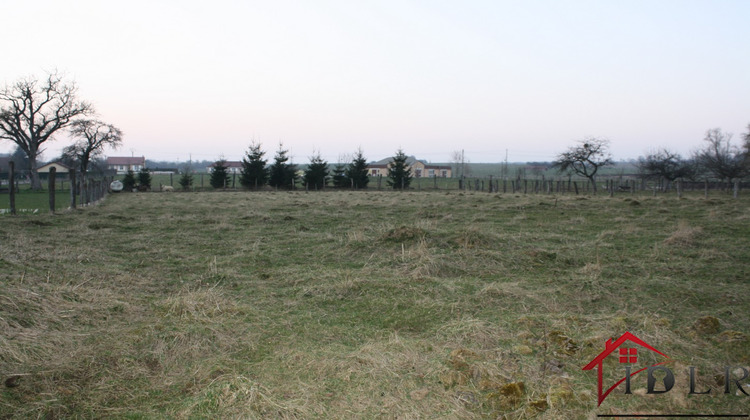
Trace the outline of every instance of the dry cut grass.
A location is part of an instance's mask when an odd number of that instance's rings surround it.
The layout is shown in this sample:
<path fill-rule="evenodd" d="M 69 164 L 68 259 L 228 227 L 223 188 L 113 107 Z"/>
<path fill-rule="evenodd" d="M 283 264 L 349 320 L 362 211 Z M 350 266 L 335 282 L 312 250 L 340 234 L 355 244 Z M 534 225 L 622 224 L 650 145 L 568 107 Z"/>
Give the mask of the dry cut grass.
<path fill-rule="evenodd" d="M 717 380 L 725 364 L 748 366 L 750 321 L 742 315 L 746 303 L 750 229 L 747 200 L 658 197 L 617 198 L 532 196 L 449 192 L 395 193 L 371 192 L 154 193 L 115 195 L 99 206 L 67 214 L 2 217 L 0 236 L 0 418 L 417 418 L 568 419 L 620 413 L 717 413 L 746 411 L 747 397 L 721 394 Z M 603 350 L 606 339 L 631 332 L 668 354 L 679 385 L 667 395 L 645 395 L 645 378 L 633 378 L 634 396 L 615 391 L 600 408 L 596 404 L 596 374 L 580 369 Z M 699 369 L 698 389 L 716 388 L 710 396 L 688 396 L 685 373 L 690 365 Z M 620 365 L 609 359 L 607 381 L 616 379 Z"/>

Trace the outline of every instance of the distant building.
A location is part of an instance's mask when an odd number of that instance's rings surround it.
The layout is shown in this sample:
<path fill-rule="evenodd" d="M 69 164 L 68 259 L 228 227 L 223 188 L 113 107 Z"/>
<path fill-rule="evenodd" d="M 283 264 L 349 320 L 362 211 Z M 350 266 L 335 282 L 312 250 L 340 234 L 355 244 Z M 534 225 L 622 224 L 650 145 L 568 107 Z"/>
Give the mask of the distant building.
<path fill-rule="evenodd" d="M 124 174 L 131 170 L 134 172 L 138 172 L 145 167 L 145 157 L 141 156 L 142 157 L 108 157 L 106 160 L 106 164 L 108 169 L 116 171 L 117 174 Z"/>
<path fill-rule="evenodd" d="M 38 168 L 38 173 L 43 173 L 48 174 L 53 166 L 55 169 L 57 174 L 66 173 L 70 173 L 71 167 L 61 162 L 50 162 Z"/>
<path fill-rule="evenodd" d="M 225 161 L 224 164 L 227 168 L 227 173 L 234 174 L 239 174 L 242 169 L 242 162 L 238 161 Z M 211 165 L 206 168 L 208 173 L 212 173 L 214 169 L 218 162 L 218 161 Z"/>
<path fill-rule="evenodd" d="M 435 177 L 442 178 L 448 178 L 452 177 L 452 170 L 451 166 L 443 165 L 434 165 L 430 164 L 425 160 L 419 160 L 413 156 L 409 156 L 406 161 L 407 166 L 410 170 L 413 177 L 417 178 L 426 177 L 431 178 Z M 369 176 L 388 176 L 388 170 L 392 163 L 394 157 L 389 157 L 379 161 L 368 164 L 367 168 Z"/>
<path fill-rule="evenodd" d="M 380 175 L 387 176 L 388 172 L 388 169 L 389 165 L 385 164 L 376 163 L 372 163 L 367 165 L 367 167 L 368 175 L 373 176 L 378 176 Z"/>

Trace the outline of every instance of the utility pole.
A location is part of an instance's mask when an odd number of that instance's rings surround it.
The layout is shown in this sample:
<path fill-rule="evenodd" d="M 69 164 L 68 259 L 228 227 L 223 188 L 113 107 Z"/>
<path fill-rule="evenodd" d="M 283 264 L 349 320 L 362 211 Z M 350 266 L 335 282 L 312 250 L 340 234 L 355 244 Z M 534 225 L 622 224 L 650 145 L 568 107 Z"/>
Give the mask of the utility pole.
<path fill-rule="evenodd" d="M 508 149 L 506 148 L 505 160 L 504 164 L 503 173 L 503 178 L 506 179 L 507 179 L 508 167 Z"/>

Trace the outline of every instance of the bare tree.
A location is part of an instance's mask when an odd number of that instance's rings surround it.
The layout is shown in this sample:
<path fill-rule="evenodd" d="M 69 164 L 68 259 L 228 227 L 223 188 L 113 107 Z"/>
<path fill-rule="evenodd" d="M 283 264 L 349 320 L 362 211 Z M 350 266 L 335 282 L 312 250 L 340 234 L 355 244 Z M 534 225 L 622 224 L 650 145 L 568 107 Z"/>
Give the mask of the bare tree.
<path fill-rule="evenodd" d="M 729 182 L 735 179 L 742 178 L 748 174 L 748 170 L 745 153 L 738 147 L 731 143 L 732 134 L 723 132 L 720 128 L 714 128 L 707 131 L 704 140 L 707 143 L 704 149 L 699 150 L 695 155 L 695 159 L 702 168 L 720 180 L 725 180 Z"/>
<path fill-rule="evenodd" d="M 746 165 L 750 167 L 750 124 L 748 124 L 747 128 L 747 132 L 743 134 L 744 145 L 743 145 L 745 157 Z"/>
<path fill-rule="evenodd" d="M 680 178 L 693 178 L 697 173 L 694 160 L 690 159 L 684 159 L 678 154 L 667 149 L 661 149 L 651 153 L 644 157 L 640 157 L 637 164 L 638 167 L 645 178 L 660 178 L 672 182 Z"/>
<path fill-rule="evenodd" d="M 465 158 L 464 150 L 456 150 L 451 153 L 450 161 L 453 171 L 454 176 L 456 176 L 460 178 L 464 178 L 470 176 L 472 172 L 469 160 Z"/>
<path fill-rule="evenodd" d="M 595 180 L 596 174 L 600 168 L 613 163 L 611 156 L 608 150 L 609 144 L 608 140 L 600 138 L 587 138 L 580 141 L 578 145 L 572 146 L 566 151 L 558 155 L 558 157 L 553 163 L 552 167 L 557 168 L 561 171 L 571 171 L 590 180 L 595 195 L 597 191 Z"/>
<path fill-rule="evenodd" d="M 464 150 L 456 150 L 451 153 L 450 163 L 452 164 L 453 169 L 453 173 L 460 177 L 464 176 L 464 166 L 465 161 L 464 156 Z"/>
<path fill-rule="evenodd" d="M 65 148 L 62 154 L 71 158 L 78 163 L 80 172 L 83 175 L 87 173 L 91 160 L 100 155 L 105 147 L 118 148 L 122 143 L 122 134 L 121 130 L 114 126 L 98 120 L 87 119 L 73 121 L 71 124 L 70 133 L 77 141 L 72 145 Z"/>
<path fill-rule="evenodd" d="M 41 189 L 41 184 L 37 170 L 38 166 L 37 159 L 43 149 L 43 144 L 52 139 L 55 133 L 69 125 L 75 117 L 92 114 L 94 109 L 90 104 L 77 99 L 77 87 L 74 82 L 65 83 L 58 72 L 47 74 L 47 79 L 41 82 L 33 77 L 19 80 L 11 86 L 7 86 L 0 91 L 0 139 L 12 141 L 28 155 L 32 189 L 37 190 Z"/>

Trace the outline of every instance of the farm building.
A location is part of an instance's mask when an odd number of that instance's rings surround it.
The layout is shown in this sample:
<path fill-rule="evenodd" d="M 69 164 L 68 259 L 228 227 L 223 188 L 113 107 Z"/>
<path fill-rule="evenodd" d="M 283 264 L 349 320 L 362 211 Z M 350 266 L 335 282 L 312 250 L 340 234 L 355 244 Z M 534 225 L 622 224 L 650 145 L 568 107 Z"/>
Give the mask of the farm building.
<path fill-rule="evenodd" d="M 413 155 L 407 158 L 406 164 L 410 169 L 412 174 L 415 178 L 430 177 L 448 178 L 452 177 L 452 170 L 451 166 L 443 165 L 434 165 L 430 164 L 425 160 L 418 160 Z M 368 164 L 367 168 L 369 176 L 388 176 L 388 170 L 393 160 L 392 156 L 379 161 Z"/>
<path fill-rule="evenodd" d="M 61 162 L 51 162 L 39 167 L 37 171 L 41 174 L 48 174 L 53 167 L 54 167 L 57 174 L 66 173 L 70 173 L 71 167 Z"/>

